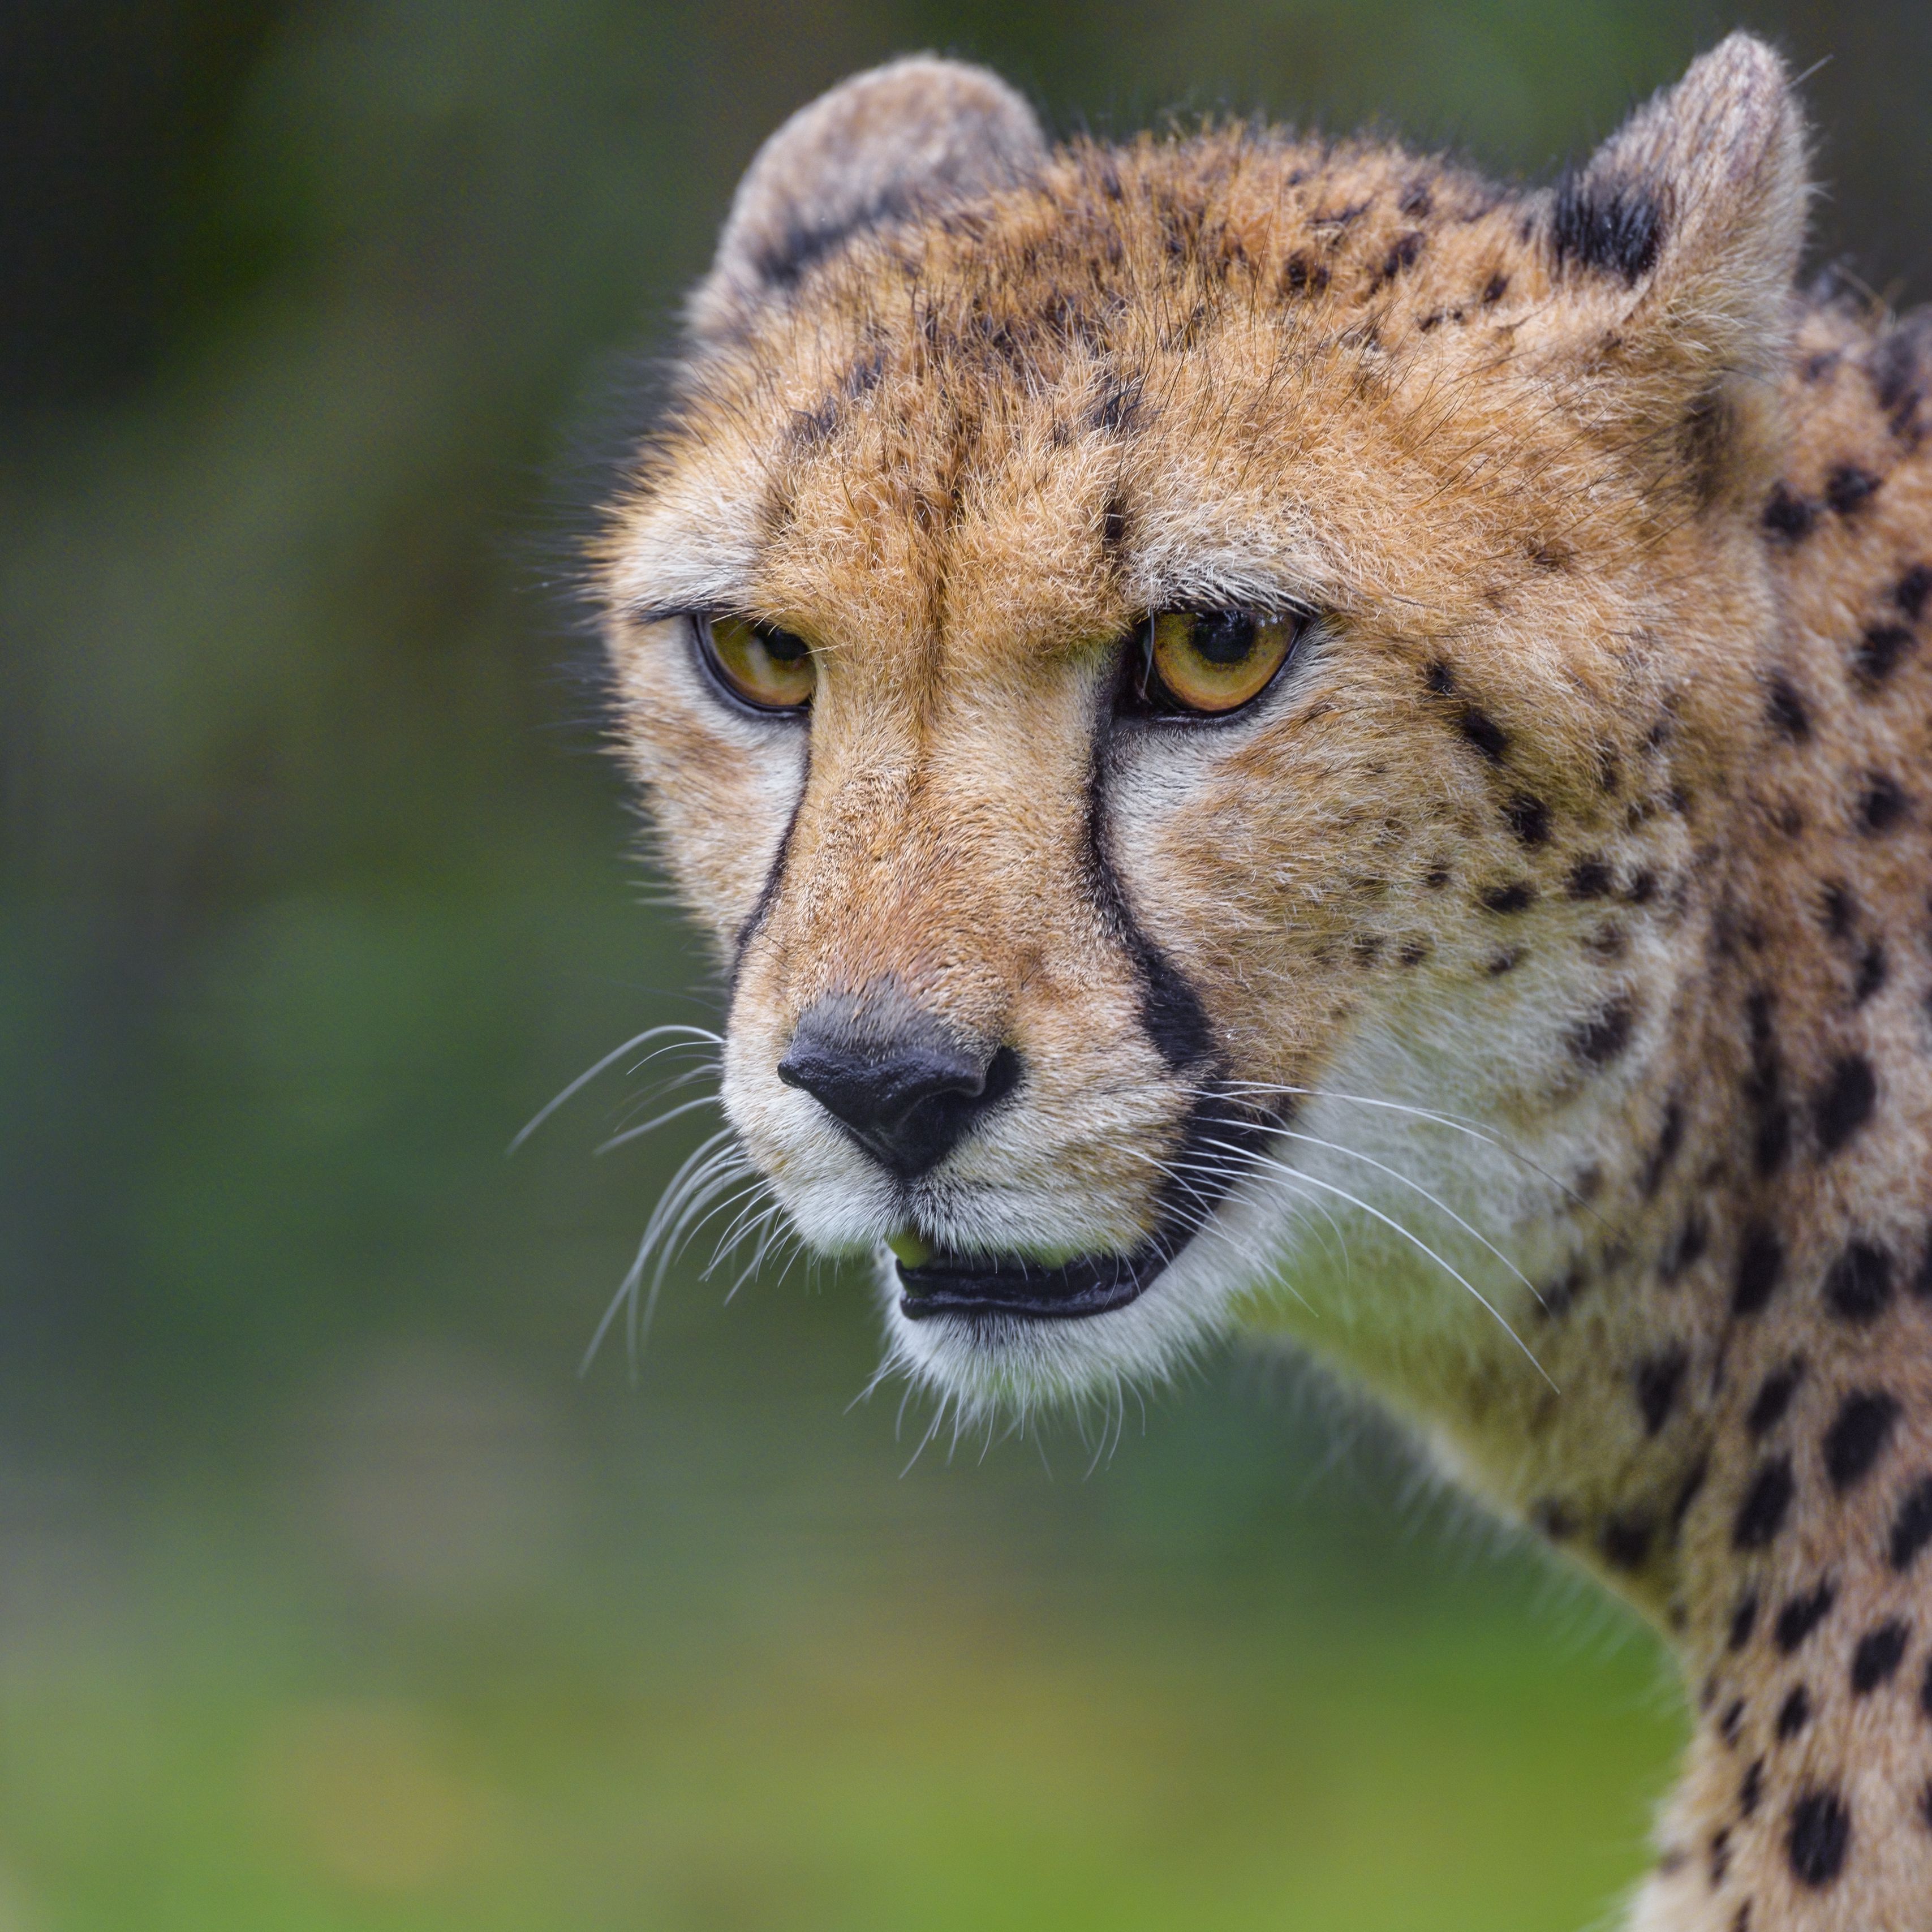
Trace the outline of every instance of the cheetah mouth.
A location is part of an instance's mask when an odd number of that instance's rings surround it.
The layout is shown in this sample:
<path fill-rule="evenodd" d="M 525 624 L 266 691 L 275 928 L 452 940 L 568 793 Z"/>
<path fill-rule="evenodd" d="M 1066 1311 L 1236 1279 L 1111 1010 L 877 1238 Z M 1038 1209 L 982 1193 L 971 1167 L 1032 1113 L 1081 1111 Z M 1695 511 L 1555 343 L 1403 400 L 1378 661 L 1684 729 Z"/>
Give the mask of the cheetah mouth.
<path fill-rule="evenodd" d="M 1153 1241 L 1130 1253 L 1085 1256 L 1055 1265 L 1022 1256 L 935 1256 L 914 1267 L 900 1259 L 896 1264 L 901 1287 L 900 1310 L 908 1320 L 922 1321 L 946 1316 L 981 1318 L 1001 1316 L 1031 1320 L 1069 1320 L 1101 1315 L 1131 1304 L 1171 1264 L 1186 1241 Z"/>
<path fill-rule="evenodd" d="M 1186 1124 L 1180 1160 L 1172 1164 L 1153 1234 L 1132 1251 L 1081 1256 L 1058 1264 L 1018 1255 L 956 1255 L 941 1252 L 896 1262 L 902 1315 L 915 1322 L 944 1316 L 1063 1321 L 1094 1317 L 1126 1306 L 1150 1287 L 1211 1222 L 1216 1209 L 1292 1112 L 1285 1106 L 1264 1114 L 1220 1096 L 1210 1096 L 1196 1105 Z"/>

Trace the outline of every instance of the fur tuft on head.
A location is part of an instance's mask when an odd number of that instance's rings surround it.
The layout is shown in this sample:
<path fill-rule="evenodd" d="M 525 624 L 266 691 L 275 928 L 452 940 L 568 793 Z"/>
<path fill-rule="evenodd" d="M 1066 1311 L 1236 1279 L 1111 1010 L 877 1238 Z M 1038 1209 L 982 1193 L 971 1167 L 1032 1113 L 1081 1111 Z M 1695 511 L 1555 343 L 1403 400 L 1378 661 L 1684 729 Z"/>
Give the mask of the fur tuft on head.
<path fill-rule="evenodd" d="M 1005 186 L 1028 173 L 1046 153 L 1046 142 L 1032 109 L 1010 86 L 985 69 L 924 55 L 898 59 L 846 80 L 796 112 L 764 142 L 736 190 L 712 271 L 692 297 L 687 321 L 700 341 L 728 334 L 751 313 L 786 292 L 810 266 L 856 232 L 964 196 Z"/>

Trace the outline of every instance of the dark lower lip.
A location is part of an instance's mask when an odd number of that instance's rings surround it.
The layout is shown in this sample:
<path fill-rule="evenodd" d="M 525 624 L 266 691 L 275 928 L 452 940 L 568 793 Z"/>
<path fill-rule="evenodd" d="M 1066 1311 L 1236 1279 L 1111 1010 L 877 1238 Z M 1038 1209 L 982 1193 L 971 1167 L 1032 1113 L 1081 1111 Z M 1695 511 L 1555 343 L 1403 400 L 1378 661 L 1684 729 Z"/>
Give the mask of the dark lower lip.
<path fill-rule="evenodd" d="M 944 1257 L 914 1268 L 898 1263 L 902 1314 L 914 1322 L 952 1315 L 980 1318 L 1001 1315 L 1028 1319 L 1076 1319 L 1104 1313 L 1131 1304 L 1174 1259 L 1174 1250 L 1159 1244 L 1130 1254 L 1081 1257 L 1056 1268 L 1016 1257 Z"/>
<path fill-rule="evenodd" d="M 1210 1095 L 1198 1103 L 1188 1124 L 1176 1178 L 1163 1192 L 1160 1220 L 1154 1236 L 1130 1254 L 1083 1256 L 1055 1268 L 1016 1256 L 940 1256 L 916 1268 L 897 1264 L 902 1290 L 899 1308 L 908 1319 L 920 1321 L 944 1316 L 1064 1321 L 1098 1316 L 1125 1306 L 1138 1298 L 1180 1254 L 1234 1183 L 1248 1153 L 1258 1151 L 1272 1128 L 1287 1123 L 1292 1105 L 1270 1116 Z"/>

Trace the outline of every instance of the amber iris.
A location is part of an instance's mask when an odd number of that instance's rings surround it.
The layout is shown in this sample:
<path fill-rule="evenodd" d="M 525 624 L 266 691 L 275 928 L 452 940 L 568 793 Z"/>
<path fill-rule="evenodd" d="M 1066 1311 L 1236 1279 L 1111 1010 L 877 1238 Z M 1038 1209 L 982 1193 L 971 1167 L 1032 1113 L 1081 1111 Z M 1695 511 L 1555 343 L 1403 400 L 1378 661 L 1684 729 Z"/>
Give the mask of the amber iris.
<path fill-rule="evenodd" d="M 1217 716 L 1235 711 L 1261 694 L 1288 660 L 1306 622 L 1299 616 L 1273 617 L 1234 610 L 1163 612 L 1150 617 L 1143 635 L 1136 692 L 1148 709 L 1168 715 Z"/>
<path fill-rule="evenodd" d="M 760 710 L 796 712 L 808 706 L 815 686 L 815 664 L 809 646 L 802 638 L 772 625 L 731 616 L 715 616 L 699 620 L 699 635 L 706 663 L 722 685 L 740 700 Z"/>

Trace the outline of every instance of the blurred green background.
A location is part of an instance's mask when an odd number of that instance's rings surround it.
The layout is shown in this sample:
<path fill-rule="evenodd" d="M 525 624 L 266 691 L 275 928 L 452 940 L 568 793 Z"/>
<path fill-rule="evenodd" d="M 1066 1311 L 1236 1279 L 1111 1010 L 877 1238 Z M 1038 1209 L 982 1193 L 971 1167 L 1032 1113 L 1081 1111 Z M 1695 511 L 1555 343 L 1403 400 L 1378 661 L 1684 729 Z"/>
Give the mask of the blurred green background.
<path fill-rule="evenodd" d="M 704 962 L 671 915 L 650 907 L 560 584 L 603 458 L 638 419 L 640 374 L 759 138 L 825 84 L 895 51 L 932 46 L 992 61 L 1067 128 L 1131 128 L 1177 104 L 1351 123 L 1372 115 L 1532 173 L 1588 143 L 1738 16 L 1678 0 L 921 4 L 616 4 L 616 0 L 14 0 L 0 14 L 0 1932 L 583 1928 L 1322 1928 L 1348 1932 L 1541 1932 L 1595 1922 L 1642 1867 L 1643 1828 L 1684 1729 L 1661 1656 L 1630 1623 L 1432 1489 L 1401 1444 L 1305 1367 L 1238 1349 L 1149 1404 L 1099 1467 L 1078 1428 L 906 1465 L 925 1424 L 890 1390 L 852 1408 L 874 1360 L 874 1318 L 851 1279 L 704 1279 L 704 1244 L 674 1274 L 634 1386 L 618 1347 L 580 1379 L 576 1364 L 665 1174 L 706 1126 L 593 1157 L 637 1085 L 614 1073 L 506 1161 L 510 1134 L 581 1067 L 653 1021 L 716 1017 Z M 1747 10 L 1804 65 L 1823 134 L 1820 246 L 1894 299 L 1916 298 L 1932 200 L 1932 8 L 1821 4 Z"/>

